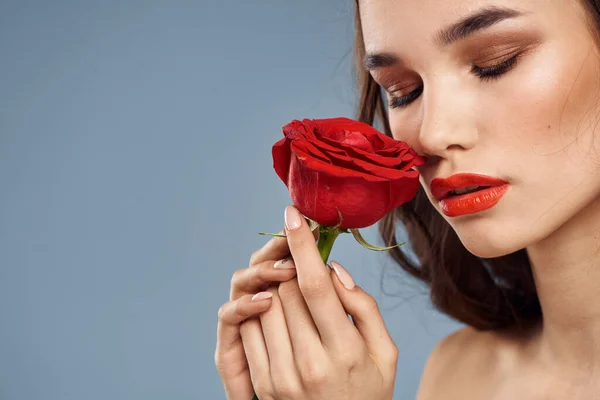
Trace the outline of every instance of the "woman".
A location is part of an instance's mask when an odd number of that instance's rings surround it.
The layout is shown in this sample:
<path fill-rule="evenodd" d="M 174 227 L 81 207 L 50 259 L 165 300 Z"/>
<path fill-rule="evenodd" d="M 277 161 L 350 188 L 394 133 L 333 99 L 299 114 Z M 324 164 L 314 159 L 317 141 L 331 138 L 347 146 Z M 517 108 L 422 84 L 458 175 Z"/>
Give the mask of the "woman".
<path fill-rule="evenodd" d="M 386 217 L 379 227 L 387 243 L 395 242 L 394 231 L 397 221 L 405 225 L 420 262 L 413 266 L 397 248 L 392 254 L 404 269 L 430 285 L 433 303 L 443 312 L 469 325 L 445 338 L 431 353 L 421 378 L 418 399 L 590 399 L 600 394 L 600 144 L 598 137 L 600 57 L 600 0 L 360 0 L 356 5 L 356 59 L 362 95 L 358 119 L 372 124 L 378 115 L 387 134 L 406 142 L 429 161 L 419 168 L 421 188 L 417 196 Z M 348 273 L 335 263 L 330 274 L 320 261 L 310 230 L 291 206 L 286 209 L 286 239 L 274 238 L 252 256 L 250 267 L 234 273 L 230 301 L 219 310 L 218 344 L 215 359 L 230 400 L 250 400 L 254 387 L 260 399 L 392 399 L 397 353 L 373 298 L 354 285 Z M 483 174 L 495 179 L 481 182 L 469 176 L 462 184 L 503 187 L 499 202 L 488 208 L 440 197 L 459 195 L 439 192 L 436 178 L 446 178 L 461 173 Z"/>

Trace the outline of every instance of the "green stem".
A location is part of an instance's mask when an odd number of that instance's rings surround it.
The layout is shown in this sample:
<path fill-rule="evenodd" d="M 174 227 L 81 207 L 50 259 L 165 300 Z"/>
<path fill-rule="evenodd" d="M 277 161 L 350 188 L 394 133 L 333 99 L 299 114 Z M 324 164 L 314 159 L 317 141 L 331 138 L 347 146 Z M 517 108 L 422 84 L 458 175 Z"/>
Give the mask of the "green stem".
<path fill-rule="evenodd" d="M 319 226 L 319 238 L 317 243 L 317 247 L 324 263 L 327 263 L 328 259 L 334 243 L 336 239 L 339 235 L 341 231 L 335 228 Z"/>
<path fill-rule="evenodd" d="M 335 227 L 319 226 L 319 238 L 317 242 L 317 247 L 324 263 L 326 264 L 328 260 L 330 254 L 334 243 L 338 236 L 342 233 L 347 233 L 348 231 L 340 229 Z M 259 400 L 256 394 L 255 394 L 251 400 Z"/>

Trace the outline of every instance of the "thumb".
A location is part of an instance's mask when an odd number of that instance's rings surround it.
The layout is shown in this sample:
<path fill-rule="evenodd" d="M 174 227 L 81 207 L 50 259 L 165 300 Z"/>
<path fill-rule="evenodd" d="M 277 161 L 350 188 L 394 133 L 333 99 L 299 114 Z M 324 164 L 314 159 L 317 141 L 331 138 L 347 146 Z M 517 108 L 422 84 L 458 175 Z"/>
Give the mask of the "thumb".
<path fill-rule="evenodd" d="M 377 303 L 375 299 L 369 294 L 364 291 L 361 287 L 356 285 L 348 271 L 335 261 L 330 262 L 332 269 L 331 274 L 336 275 L 332 279 L 335 289 L 342 304 L 347 313 L 351 315 L 355 325 L 363 338 L 369 351 L 376 359 L 396 365 L 398 354 L 398 350 L 387 329 Z"/>

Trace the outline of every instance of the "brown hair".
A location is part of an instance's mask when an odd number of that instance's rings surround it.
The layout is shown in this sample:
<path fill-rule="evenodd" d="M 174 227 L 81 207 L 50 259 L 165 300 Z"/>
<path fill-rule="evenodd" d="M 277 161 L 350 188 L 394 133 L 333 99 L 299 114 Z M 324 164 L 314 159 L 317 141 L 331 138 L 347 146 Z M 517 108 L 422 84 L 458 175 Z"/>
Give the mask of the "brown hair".
<path fill-rule="evenodd" d="M 475 256 L 464 247 L 453 229 L 441 216 L 431 204 L 421 186 L 414 198 L 388 214 L 379 222 L 379 232 L 387 245 L 397 244 L 396 229 L 397 223 L 401 221 L 407 232 L 411 246 L 419 262 L 413 263 L 399 246 L 388 252 L 403 270 L 429 285 L 432 303 L 440 311 L 479 330 L 514 328 L 525 328 L 541 319 L 542 314 L 529 260 L 525 248 L 501 257 L 485 259 Z M 381 89 L 364 66 L 365 51 L 359 12 L 358 0 L 355 0 L 355 29 L 354 70 L 357 80 L 360 97 L 357 113 L 357 120 L 373 125 L 378 117 L 382 129 L 388 136 L 392 136 L 388 118 L 386 101 Z M 584 6 L 588 13 L 591 30 L 597 38 L 600 25 L 600 0 L 584 0 Z"/>

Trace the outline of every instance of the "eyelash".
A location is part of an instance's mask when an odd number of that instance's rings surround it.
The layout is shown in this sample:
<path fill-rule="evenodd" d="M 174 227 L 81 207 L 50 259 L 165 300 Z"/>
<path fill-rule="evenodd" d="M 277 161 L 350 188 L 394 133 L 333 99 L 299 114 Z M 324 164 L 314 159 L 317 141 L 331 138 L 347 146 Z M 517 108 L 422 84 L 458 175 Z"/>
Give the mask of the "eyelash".
<path fill-rule="evenodd" d="M 471 71 L 483 81 L 490 81 L 498 79 L 504 74 L 511 70 L 516 64 L 520 55 L 519 53 L 509 59 L 492 66 L 483 68 L 473 65 Z M 399 108 L 406 107 L 420 96 L 423 90 L 423 86 L 421 86 L 404 96 L 390 96 L 389 107 L 394 108 Z"/>

